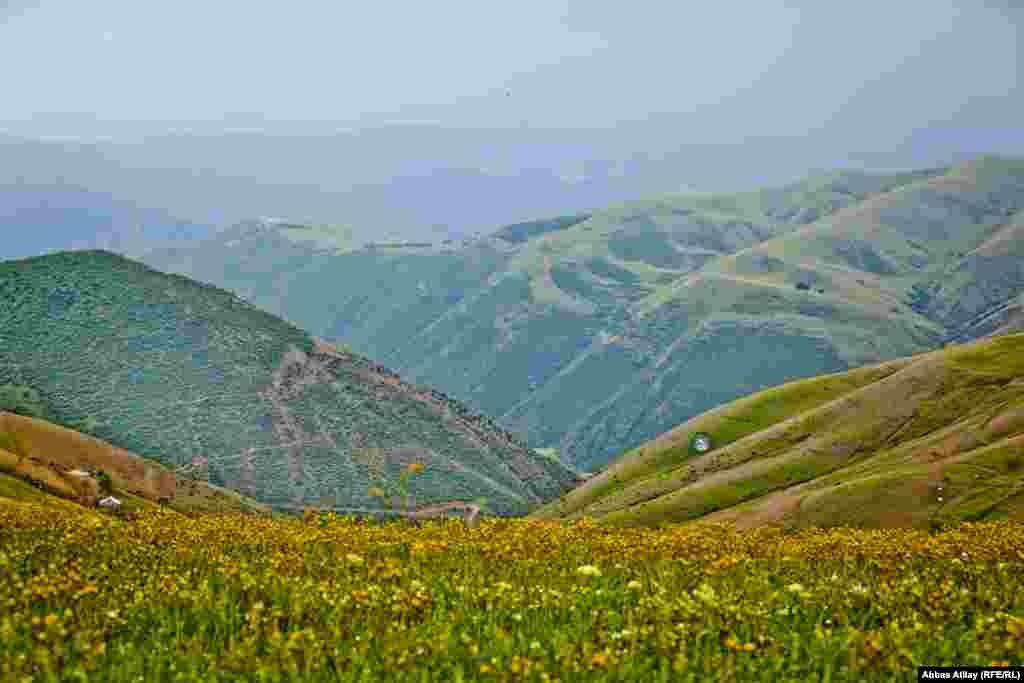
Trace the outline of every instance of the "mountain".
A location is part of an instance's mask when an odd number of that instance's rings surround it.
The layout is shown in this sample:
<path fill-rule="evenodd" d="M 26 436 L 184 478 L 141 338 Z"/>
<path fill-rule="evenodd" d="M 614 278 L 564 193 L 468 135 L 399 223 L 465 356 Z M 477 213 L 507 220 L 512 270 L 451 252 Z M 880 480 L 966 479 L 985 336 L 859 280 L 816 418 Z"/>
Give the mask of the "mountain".
<path fill-rule="evenodd" d="M 29 257 L 60 250 L 102 248 L 132 255 L 208 237 L 212 231 L 209 227 L 178 218 L 165 211 L 140 207 L 131 202 L 118 199 L 109 194 L 63 183 L 33 184 L 22 182 L 0 183 L 0 232 L 5 236 L 0 245 L 0 260 Z"/>
<path fill-rule="evenodd" d="M 637 122 L 622 122 L 609 129 L 542 129 L 531 125 L 472 129 L 405 123 L 338 131 L 336 124 L 267 125 L 265 132 L 185 132 L 173 122 L 136 126 L 127 121 L 93 128 L 87 121 L 55 119 L 37 129 L 84 129 L 93 140 L 28 139 L 0 133 L 0 184 L 73 184 L 147 206 L 163 208 L 178 217 L 204 225 L 228 225 L 253 216 L 284 216 L 293 221 L 352 225 L 359 245 L 392 234 L 412 242 L 459 237 L 496 226 L 540 217 L 584 212 L 637 197 L 676 191 L 688 185 L 719 192 L 790 183 L 811 169 L 866 166 L 878 168 L 921 168 L 941 163 L 959 163 L 988 150 L 1024 149 L 1018 127 L 994 124 L 983 131 L 932 125 L 915 134 L 882 141 L 877 130 L 870 141 L 841 139 L 821 131 L 785 137 L 748 136 L 698 142 L 685 139 L 690 128 L 678 116 L 653 114 Z"/>
<path fill-rule="evenodd" d="M 76 251 L 0 263 L 0 384 L 30 393 L 29 410 L 44 411 L 54 421 L 171 467 L 207 471 L 210 483 L 237 490 L 280 511 L 317 503 L 347 509 L 380 509 L 379 495 L 392 502 L 411 465 L 424 466 L 407 484 L 414 505 L 484 499 L 495 514 L 520 513 L 572 486 L 577 476 L 554 459 L 524 448 L 489 418 L 475 414 L 438 391 L 401 382 L 395 374 L 361 356 L 334 347 L 220 289 L 153 269 L 107 251 Z"/>
<path fill-rule="evenodd" d="M 575 211 L 636 196 L 637 192 L 676 189 L 681 185 L 677 174 L 641 172 L 653 163 L 633 160 L 621 149 L 607 149 L 594 159 L 593 133 L 582 135 L 539 131 L 454 131 L 428 126 L 392 126 L 355 131 L 273 135 L 253 133 L 144 135 L 97 141 L 43 141 L 0 135 L 0 185 L 72 185 L 157 207 L 204 225 L 228 225 L 248 216 L 285 216 L 298 221 L 352 225 L 359 245 L 392 234 L 411 240 L 440 239 L 468 234 L 490 225 L 516 221 L 531 216 Z M 69 242 L 56 247 L 73 248 Z"/>
<path fill-rule="evenodd" d="M 605 523 L 632 526 L 699 520 L 703 522 L 732 521 L 745 528 L 774 522 L 795 527 L 819 526 L 930 527 L 963 521 L 1013 518 L 1024 521 L 1024 333 L 960 345 L 846 372 L 793 382 L 754 394 L 702 414 L 623 455 L 608 468 L 562 498 L 532 513 L 537 519 L 592 517 Z M 708 434 L 712 449 L 703 453 L 695 448 L 695 435 Z"/>
<path fill-rule="evenodd" d="M 230 288 L 254 303 L 327 339 L 341 340 L 414 381 L 437 387 L 528 438 L 531 445 L 558 450 L 563 461 L 583 470 L 599 469 L 615 456 L 704 411 L 764 387 L 938 348 L 941 344 L 1014 329 L 1024 291 L 1019 239 L 1024 207 L 1024 161 L 984 157 L 959 166 L 892 174 L 847 171 L 815 175 L 788 186 L 734 194 L 675 193 L 586 213 L 506 226 L 491 234 L 446 242 L 390 244 L 364 250 L 312 248 L 294 229 L 268 222 L 238 225 L 195 247 L 146 255 L 148 264 Z"/>

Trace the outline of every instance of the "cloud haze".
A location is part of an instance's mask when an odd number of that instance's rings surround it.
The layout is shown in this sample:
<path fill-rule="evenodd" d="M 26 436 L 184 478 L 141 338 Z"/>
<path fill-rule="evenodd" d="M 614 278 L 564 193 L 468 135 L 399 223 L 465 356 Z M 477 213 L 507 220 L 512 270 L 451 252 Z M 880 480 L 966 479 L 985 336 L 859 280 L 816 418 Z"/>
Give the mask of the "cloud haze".
<path fill-rule="evenodd" d="M 863 139 L 893 127 L 905 130 L 938 122 L 985 126 L 1010 122 L 1013 110 L 1021 111 L 1019 22 L 1010 2 L 967 3 L 944 0 L 837 2 L 745 2 L 692 3 L 525 0 L 514 3 L 443 2 L 297 3 L 180 0 L 174 3 L 44 1 L 10 14 L 0 27 L 0 61 L 18 66 L 5 77 L 5 105 L 0 128 L 39 134 L 81 134 L 109 123 L 150 122 L 203 129 L 299 127 L 304 121 L 343 127 L 424 120 L 455 128 L 608 128 L 624 122 L 671 117 L 685 141 L 734 140 L 742 136 L 787 136 L 827 128 Z"/>
<path fill-rule="evenodd" d="M 578 0 L 521 0 L 509 4 L 461 0 L 348 3 L 308 0 L 290 3 L 193 0 L 142 3 L 125 0 L 17 0 L 0 5 L 0 63 L 5 65 L 0 113 L 0 182 L 74 184 L 205 223 L 222 223 L 258 214 L 350 224 L 365 232 L 420 234 L 437 226 L 461 233 L 683 188 L 726 192 L 791 181 L 813 170 L 841 167 L 884 169 L 948 166 L 987 152 L 1024 156 L 1020 43 L 1023 12 L 1014 0 L 864 0 L 856 3 L 780 0 L 693 2 Z M 3 137 L 2 133 L 48 140 L 46 145 Z"/>

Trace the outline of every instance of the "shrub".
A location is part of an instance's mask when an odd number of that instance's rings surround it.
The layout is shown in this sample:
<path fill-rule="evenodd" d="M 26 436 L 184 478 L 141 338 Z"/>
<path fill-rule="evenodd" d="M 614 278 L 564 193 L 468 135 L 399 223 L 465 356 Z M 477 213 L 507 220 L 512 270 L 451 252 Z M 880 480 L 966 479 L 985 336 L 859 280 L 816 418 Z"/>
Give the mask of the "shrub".
<path fill-rule="evenodd" d="M 96 479 L 99 485 L 100 490 L 103 494 L 110 495 L 113 493 L 113 481 L 110 475 L 103 470 L 99 470 L 96 474 Z"/>

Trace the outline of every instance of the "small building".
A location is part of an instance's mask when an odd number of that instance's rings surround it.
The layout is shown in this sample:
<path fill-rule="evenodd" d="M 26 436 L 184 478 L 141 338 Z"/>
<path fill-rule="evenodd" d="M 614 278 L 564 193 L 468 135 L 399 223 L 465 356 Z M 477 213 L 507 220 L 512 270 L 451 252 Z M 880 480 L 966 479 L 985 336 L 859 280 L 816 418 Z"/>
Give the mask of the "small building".
<path fill-rule="evenodd" d="M 101 499 L 98 503 L 99 507 L 110 508 L 115 511 L 120 510 L 121 505 L 121 501 L 115 497 L 111 496 Z"/>

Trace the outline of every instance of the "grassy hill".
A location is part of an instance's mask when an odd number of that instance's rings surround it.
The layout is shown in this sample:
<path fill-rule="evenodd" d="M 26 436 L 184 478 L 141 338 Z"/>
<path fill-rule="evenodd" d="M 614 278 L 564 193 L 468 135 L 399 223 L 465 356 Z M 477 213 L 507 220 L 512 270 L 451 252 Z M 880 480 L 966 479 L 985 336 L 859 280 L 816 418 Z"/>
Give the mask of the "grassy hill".
<path fill-rule="evenodd" d="M 704 411 L 765 387 L 939 348 L 944 343 L 1019 329 L 1024 280 L 1020 250 L 1024 203 L 1024 161 L 985 157 L 959 167 L 890 174 L 843 172 L 817 175 L 786 187 L 736 194 L 673 194 L 627 203 L 578 215 L 514 225 L 477 240 L 398 250 L 357 250 L 342 254 L 310 250 L 278 227 L 265 226 L 256 238 L 231 246 L 218 239 L 170 258 L 153 257 L 149 263 L 236 290 L 255 303 L 328 339 L 341 341 L 400 372 L 406 379 L 438 387 L 527 437 L 532 446 L 558 449 L 564 461 L 584 470 L 599 469 L 617 455 Z"/>
<path fill-rule="evenodd" d="M 397 503 L 399 482 L 411 464 L 424 468 L 407 483 L 412 506 L 486 498 L 491 511 L 501 515 L 522 512 L 570 487 L 577 478 L 566 466 L 522 447 L 488 418 L 476 414 L 439 392 L 401 382 L 395 374 L 361 356 L 321 343 L 300 329 L 246 303 L 226 291 L 179 276 L 157 272 L 137 262 L 103 251 L 82 251 L 0 263 L 0 386 L 27 406 L 26 414 L 43 416 L 174 468 L 205 471 L 211 484 L 236 490 L 277 509 L 295 509 L 311 504 L 381 510 L 381 497 Z"/>
<path fill-rule="evenodd" d="M 94 507 L 100 497 L 106 494 L 98 481 L 101 471 L 111 478 L 110 492 L 120 500 L 124 511 L 136 512 L 162 505 L 166 509 L 186 514 L 205 513 L 269 513 L 269 508 L 234 492 L 211 485 L 207 482 L 180 477 L 172 470 L 153 460 L 143 458 L 96 438 L 40 419 L 0 410 L 0 507 L 30 503 L 72 510 Z"/>
<path fill-rule="evenodd" d="M 592 517 L 606 523 L 633 526 L 689 521 L 735 521 L 742 529 L 774 522 L 795 526 L 933 526 L 964 521 L 1024 519 L 1024 333 L 969 343 L 842 373 L 793 382 L 748 396 L 698 416 L 630 452 L 570 493 L 530 515 L 539 519 Z M 693 434 L 709 434 L 714 448 L 702 455 L 690 445 Z"/>

